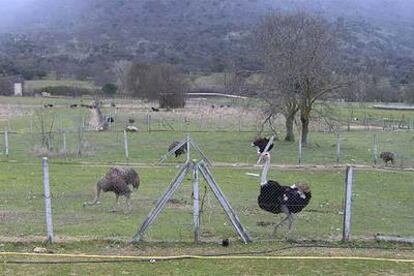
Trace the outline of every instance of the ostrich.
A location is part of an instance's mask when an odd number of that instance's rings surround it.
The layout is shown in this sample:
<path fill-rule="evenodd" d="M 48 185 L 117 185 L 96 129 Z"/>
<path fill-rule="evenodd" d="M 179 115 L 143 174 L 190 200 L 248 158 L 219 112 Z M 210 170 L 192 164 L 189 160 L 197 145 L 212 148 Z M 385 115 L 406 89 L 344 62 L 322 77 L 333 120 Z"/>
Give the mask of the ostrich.
<path fill-rule="evenodd" d="M 263 153 L 266 147 L 269 142 L 270 139 L 268 138 L 258 138 L 251 144 L 252 146 L 257 148 L 257 153 L 259 154 Z M 269 147 L 268 151 L 270 151 L 273 147 L 273 142 Z"/>
<path fill-rule="evenodd" d="M 131 168 L 123 167 L 111 167 L 101 179 L 97 182 L 96 187 L 96 194 L 94 200 L 91 202 L 86 202 L 83 204 L 84 208 L 87 204 L 89 206 L 97 204 L 99 201 L 101 191 L 106 192 L 110 191 L 115 193 L 116 199 L 115 205 L 111 211 L 116 211 L 115 207 L 118 203 L 119 196 L 125 196 L 128 209 L 130 208 L 130 201 L 129 203 L 131 193 L 132 193 L 128 185 L 132 185 L 134 189 L 138 189 L 140 184 L 140 180 L 139 176 L 135 170 Z"/>
<path fill-rule="evenodd" d="M 277 181 L 267 180 L 267 175 L 270 164 L 270 154 L 266 152 L 262 154 L 265 161 L 261 175 L 260 189 L 260 193 L 258 197 L 258 204 L 261 209 L 275 214 L 282 213 L 286 214 L 286 217 L 275 226 L 273 233 L 275 235 L 278 227 L 288 220 L 288 230 L 287 237 L 290 234 L 293 221 L 293 214 L 298 213 L 305 207 L 307 206 L 311 198 L 311 192 L 307 184 L 303 182 L 298 182 L 291 186 L 282 186 Z"/>
<path fill-rule="evenodd" d="M 183 145 L 175 151 L 175 155 L 176 159 L 179 155 L 186 153 L 187 149 L 186 147 L 187 147 L 186 143 Z M 168 152 L 172 150 L 175 147 L 181 143 L 178 141 L 173 141 L 171 145 L 169 146 L 168 151 Z"/>
<path fill-rule="evenodd" d="M 394 165 L 395 157 L 395 153 L 393 152 L 382 152 L 380 153 L 380 157 L 385 163 L 386 166 L 388 163 L 389 162 L 391 162 L 392 165 Z"/>

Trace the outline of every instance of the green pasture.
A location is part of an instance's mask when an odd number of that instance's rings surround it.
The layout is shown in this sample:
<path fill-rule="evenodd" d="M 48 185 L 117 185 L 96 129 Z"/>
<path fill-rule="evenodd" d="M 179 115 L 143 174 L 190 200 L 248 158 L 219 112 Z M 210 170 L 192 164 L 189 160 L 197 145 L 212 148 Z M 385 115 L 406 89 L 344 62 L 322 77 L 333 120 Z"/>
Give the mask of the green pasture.
<path fill-rule="evenodd" d="M 95 183 L 109 166 L 91 166 L 56 163 L 51 162 L 49 167 L 52 198 L 54 229 L 57 236 L 69 237 L 112 238 L 130 239 L 163 191 L 177 172 L 176 167 L 136 167 L 141 177 L 141 185 L 132 197 L 132 209 L 125 213 L 123 199 L 118 207 L 119 212 L 110 212 L 114 202 L 113 193 L 104 194 L 101 200 L 102 204 L 84 208 L 81 203 L 93 199 Z M 356 170 L 355 174 L 353 196 L 353 215 L 352 234 L 356 237 L 372 238 L 375 233 L 409 235 L 413 233 L 412 212 L 414 205 L 411 199 L 414 189 L 413 176 L 412 172 L 385 172 Z M 295 217 L 293 239 L 340 240 L 342 231 L 342 213 L 344 170 L 287 170 L 275 168 L 270 171 L 269 178 L 289 185 L 299 180 L 304 180 L 310 183 L 313 195 L 309 206 Z M 7 163 L 1 163 L 0 184 L 1 188 L 0 201 L 2 208 L 2 223 L 0 227 L 0 233 L 5 236 L 44 236 L 44 221 L 42 189 L 42 174 L 40 163 Z M 281 219 L 282 215 L 276 216 L 262 211 L 257 205 L 257 197 L 259 193 L 259 178 L 246 175 L 246 172 L 259 173 L 259 168 L 211 168 L 215 179 L 234 208 L 254 240 L 270 239 L 274 223 Z M 145 240 L 154 241 L 192 241 L 192 201 L 191 176 L 189 175 L 145 236 Z M 204 210 L 202 214 L 202 236 L 205 241 L 219 241 L 223 238 L 237 239 L 232 228 L 212 192 L 208 189 L 204 201 Z M 277 238 L 283 238 L 287 228 L 281 228 Z M 203 180 L 201 187 L 201 195 L 205 192 Z"/>

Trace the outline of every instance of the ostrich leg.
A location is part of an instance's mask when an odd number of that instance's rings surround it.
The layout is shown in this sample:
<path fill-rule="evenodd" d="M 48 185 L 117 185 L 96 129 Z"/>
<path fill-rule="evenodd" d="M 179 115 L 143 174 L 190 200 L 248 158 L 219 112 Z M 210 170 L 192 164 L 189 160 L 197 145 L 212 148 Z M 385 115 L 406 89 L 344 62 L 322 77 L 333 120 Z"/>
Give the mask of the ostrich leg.
<path fill-rule="evenodd" d="M 289 210 L 288 209 L 284 204 L 283 206 L 282 204 L 281 209 L 286 216 L 285 218 L 278 223 L 275 227 L 272 236 L 276 235 L 276 234 L 278 227 L 284 223 L 285 223 L 286 220 L 289 220 L 289 232 L 292 224 L 293 218 L 293 217 Z"/>
<path fill-rule="evenodd" d="M 112 212 L 116 212 L 117 210 L 116 206 L 117 207 L 119 203 L 118 200 L 119 202 L 119 194 L 117 193 L 115 193 L 116 198 L 115 199 L 115 203 L 111 210 L 109 211 Z"/>

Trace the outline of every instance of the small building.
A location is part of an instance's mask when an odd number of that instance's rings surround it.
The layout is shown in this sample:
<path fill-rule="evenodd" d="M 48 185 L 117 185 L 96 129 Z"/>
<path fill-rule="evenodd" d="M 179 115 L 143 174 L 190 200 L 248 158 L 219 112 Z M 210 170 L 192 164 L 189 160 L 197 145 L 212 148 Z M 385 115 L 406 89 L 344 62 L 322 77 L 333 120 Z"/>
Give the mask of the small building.
<path fill-rule="evenodd" d="M 13 76 L 0 76 L 0 95 L 9 96 L 15 95 L 18 96 L 22 96 L 23 94 L 24 82 L 23 78 L 19 75 L 15 75 Z"/>

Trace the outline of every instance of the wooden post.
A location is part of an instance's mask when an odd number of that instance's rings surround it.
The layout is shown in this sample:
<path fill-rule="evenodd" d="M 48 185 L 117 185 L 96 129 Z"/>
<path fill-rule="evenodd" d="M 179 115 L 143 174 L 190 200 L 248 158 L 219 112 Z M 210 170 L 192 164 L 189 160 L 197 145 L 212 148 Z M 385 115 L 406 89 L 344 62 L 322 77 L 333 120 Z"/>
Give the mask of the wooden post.
<path fill-rule="evenodd" d="M 336 136 L 336 163 L 339 163 L 340 159 L 340 145 L 341 141 L 340 139 L 340 135 L 337 131 Z"/>
<path fill-rule="evenodd" d="M 343 214 L 344 212 L 343 221 L 343 235 L 342 240 L 345 241 L 349 241 L 351 232 L 351 216 L 352 198 L 352 194 L 353 172 L 353 167 L 349 165 L 348 164 L 346 168 L 345 187 L 345 196 L 344 209 Z"/>
<path fill-rule="evenodd" d="M 9 155 L 9 143 L 8 134 L 8 130 L 5 130 L 4 132 L 4 136 L 5 152 L 7 158 Z"/>
<path fill-rule="evenodd" d="M 124 132 L 124 147 L 125 155 L 127 163 L 128 163 L 129 159 L 128 145 L 128 141 L 127 132 L 126 130 L 122 131 Z"/>
<path fill-rule="evenodd" d="M 49 184 L 49 178 L 48 161 L 47 163 L 48 158 L 43 156 L 42 160 L 43 180 L 43 186 L 45 205 L 46 226 L 47 234 L 47 241 L 51 243 L 53 242 L 53 236 L 54 238 L 53 232 L 52 215 L 51 204 L 51 200 Z"/>
<path fill-rule="evenodd" d="M 195 242 L 199 242 L 200 238 L 200 216 L 199 195 L 199 171 L 198 164 L 194 164 L 193 167 L 193 173 L 192 177 L 193 187 L 193 214 L 194 240 Z"/>
<path fill-rule="evenodd" d="M 374 134 L 373 139 L 372 151 L 372 155 L 373 161 L 376 166 L 377 163 L 377 152 L 378 142 L 378 138 L 376 134 Z"/>

